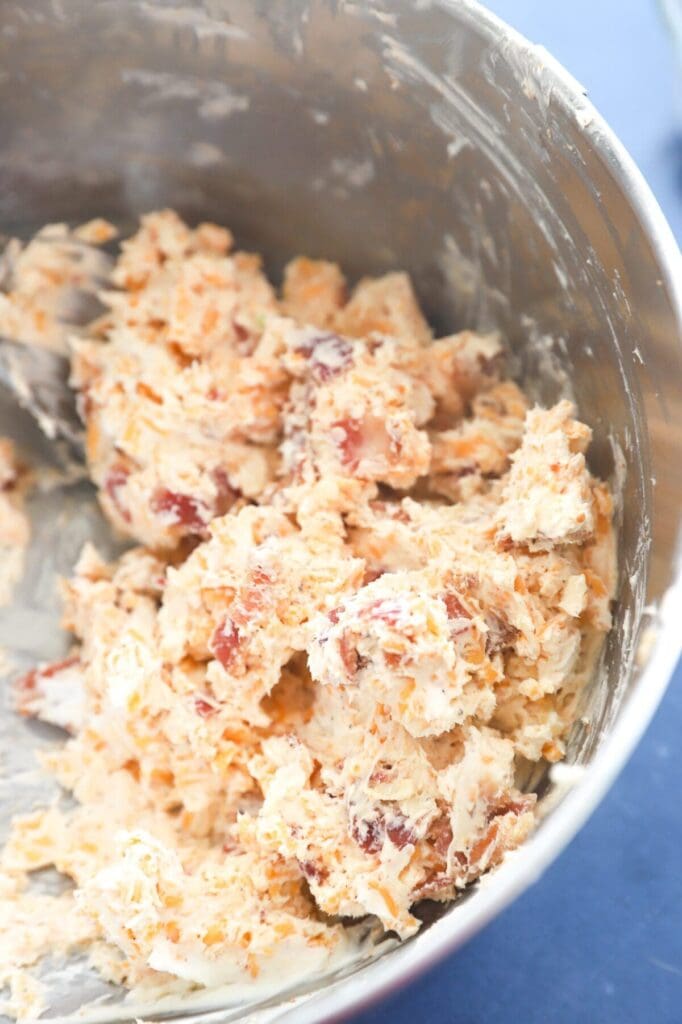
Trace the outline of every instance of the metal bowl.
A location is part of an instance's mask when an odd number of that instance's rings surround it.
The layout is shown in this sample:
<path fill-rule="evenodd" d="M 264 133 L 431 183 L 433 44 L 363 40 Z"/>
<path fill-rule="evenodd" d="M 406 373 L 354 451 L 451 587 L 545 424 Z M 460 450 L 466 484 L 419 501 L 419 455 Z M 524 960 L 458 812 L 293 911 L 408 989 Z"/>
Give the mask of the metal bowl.
<path fill-rule="evenodd" d="M 590 814 L 636 744 L 660 699 L 678 654 L 682 600 L 680 533 L 682 453 L 682 269 L 679 250 L 640 173 L 571 77 L 553 59 L 470 0 L 269 0 L 205 0 L 201 2 L 125 0 L 55 0 L 50 5 L 5 0 L 0 9 L 0 227 L 25 236 L 44 222 L 104 215 L 126 227 L 147 209 L 171 205 L 191 219 L 208 217 L 230 225 L 242 245 L 266 252 L 272 273 L 295 251 L 336 258 L 352 276 L 403 267 L 411 273 L 425 308 L 437 329 L 499 327 L 516 356 L 518 371 L 542 402 L 571 391 L 594 433 L 593 470 L 613 480 L 618 494 L 620 577 L 614 629 L 569 746 L 572 786 L 537 779 L 547 812 L 528 845 L 416 937 L 344 978 L 322 979 L 301 995 L 271 1001 L 273 1018 L 302 1022 L 342 1015 L 409 979 L 466 940 L 544 870 Z M 233 1008 L 192 1018 L 225 1021 L 243 1013 Z M 124 1004 L 101 1012 L 112 1021 L 130 1016 Z M 41 612 L 54 629 L 54 603 Z"/>

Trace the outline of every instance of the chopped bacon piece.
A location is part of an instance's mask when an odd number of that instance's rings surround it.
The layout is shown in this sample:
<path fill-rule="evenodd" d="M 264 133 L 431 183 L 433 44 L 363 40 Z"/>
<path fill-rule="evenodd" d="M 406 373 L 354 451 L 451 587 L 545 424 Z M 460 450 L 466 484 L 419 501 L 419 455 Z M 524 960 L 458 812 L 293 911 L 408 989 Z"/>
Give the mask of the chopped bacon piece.
<path fill-rule="evenodd" d="M 313 881 L 319 884 L 323 883 L 327 879 L 329 874 L 328 870 L 324 865 L 320 865 L 310 860 L 298 860 L 299 866 L 305 878 L 309 881 Z"/>
<path fill-rule="evenodd" d="M 171 523 L 185 527 L 191 532 L 203 532 L 207 524 L 209 517 L 208 511 L 203 503 L 194 497 L 163 488 L 158 490 L 152 498 L 151 505 L 153 513 L 161 516 L 168 517 Z"/>
<path fill-rule="evenodd" d="M 419 837 L 410 822 L 401 812 L 382 809 L 378 809 L 375 816 L 370 818 L 361 818 L 351 815 L 350 830 L 353 840 L 367 853 L 376 854 L 381 851 L 386 837 L 400 850 L 409 845 L 414 845 Z"/>
<path fill-rule="evenodd" d="M 215 504 L 215 515 L 221 516 L 227 513 L 232 507 L 240 495 L 239 490 L 231 485 L 227 472 L 221 467 L 217 467 L 213 473 L 213 478 L 217 492 Z"/>
<path fill-rule="evenodd" d="M 308 357 L 312 378 L 318 384 L 326 383 L 346 370 L 351 364 L 353 360 L 353 346 L 348 340 L 334 333 L 325 333 L 306 339 L 306 344 L 299 349 Z"/>
<path fill-rule="evenodd" d="M 204 718 L 211 717 L 217 713 L 219 709 L 216 705 L 209 702 L 202 697 L 194 697 L 194 706 L 196 711 L 199 716 Z"/>
<path fill-rule="evenodd" d="M 464 605 L 457 594 L 448 590 L 442 597 L 450 625 L 450 633 L 452 637 L 457 637 L 465 633 L 469 630 L 472 618 L 472 614 Z"/>
<path fill-rule="evenodd" d="M 237 626 L 230 618 L 226 618 L 223 622 L 215 631 L 211 640 L 210 647 L 212 652 L 225 669 L 229 670 L 236 660 L 241 641 L 239 630 Z"/>
<path fill-rule="evenodd" d="M 52 663 L 39 671 L 42 678 L 50 678 L 61 672 L 65 669 L 74 666 L 78 664 L 80 659 L 77 655 L 74 655 L 65 659 Z"/>
<path fill-rule="evenodd" d="M 354 676 L 360 666 L 360 659 L 351 633 L 345 631 L 342 635 L 339 642 L 339 650 L 344 667 L 350 677 Z"/>
<path fill-rule="evenodd" d="M 261 613 L 269 601 L 274 580 L 266 570 L 258 565 L 250 572 L 248 582 L 240 592 L 239 602 L 233 613 L 233 617 L 237 626 L 245 626 L 256 614 Z"/>
<path fill-rule="evenodd" d="M 379 499 L 376 499 L 369 502 L 369 506 L 377 515 L 385 516 L 395 521 L 407 524 L 411 522 L 410 514 L 400 505 L 396 505 Z"/>
<path fill-rule="evenodd" d="M 399 812 L 386 822 L 386 833 L 391 842 L 395 845 L 397 849 L 401 850 L 408 845 L 414 845 L 417 840 L 417 835 L 407 819 Z"/>
<path fill-rule="evenodd" d="M 453 888 L 454 883 L 452 877 L 445 872 L 439 872 L 433 871 L 412 891 L 412 896 L 415 901 L 419 900 L 439 897 L 448 892 Z"/>
<path fill-rule="evenodd" d="M 448 618 L 452 620 L 464 619 L 471 620 L 471 614 L 462 603 L 458 596 L 450 590 L 444 594 L 442 598 L 446 608 Z"/>
<path fill-rule="evenodd" d="M 515 798 L 509 796 L 499 800 L 490 806 L 487 817 L 489 821 L 509 813 L 519 816 L 533 809 L 536 802 L 536 794 L 523 794 Z"/>
<path fill-rule="evenodd" d="M 377 854 L 382 850 L 385 834 L 384 822 L 381 817 L 366 819 L 351 817 L 350 829 L 352 838 L 367 854 Z"/>
<path fill-rule="evenodd" d="M 335 442 L 340 454 L 341 463 L 351 472 L 357 470 L 360 460 L 360 454 L 363 438 L 361 421 L 351 417 L 346 417 L 333 423 L 332 427 L 335 437 Z"/>
<path fill-rule="evenodd" d="M 519 634 L 518 629 L 510 624 L 507 619 L 493 610 L 489 610 L 484 617 L 488 628 L 485 641 L 485 653 L 490 657 L 512 646 Z"/>
<path fill-rule="evenodd" d="M 235 341 L 235 347 L 240 356 L 248 357 L 252 355 L 256 348 L 258 343 L 260 332 L 245 325 L 235 320 L 233 326 Z"/>
<path fill-rule="evenodd" d="M 453 837 L 452 828 L 449 815 L 443 812 L 440 816 L 433 821 L 429 829 L 428 838 L 432 844 L 436 853 L 445 860 Z"/>
<path fill-rule="evenodd" d="M 369 567 L 365 569 L 363 580 L 363 586 L 375 581 L 385 574 L 388 570 L 384 569 L 374 569 Z"/>

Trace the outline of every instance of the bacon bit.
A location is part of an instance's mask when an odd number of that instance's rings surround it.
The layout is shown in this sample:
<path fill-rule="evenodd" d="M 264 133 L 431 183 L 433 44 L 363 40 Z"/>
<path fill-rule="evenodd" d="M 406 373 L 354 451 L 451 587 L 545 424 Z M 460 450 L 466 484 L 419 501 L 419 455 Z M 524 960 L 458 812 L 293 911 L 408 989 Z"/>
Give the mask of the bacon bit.
<path fill-rule="evenodd" d="M 464 619 L 471 620 L 472 616 L 471 614 L 462 603 L 457 595 L 453 591 L 448 591 L 441 597 L 445 605 L 448 618 L 452 620 Z"/>
<path fill-rule="evenodd" d="M 387 665 L 392 668 L 397 668 L 401 664 L 402 660 L 402 655 L 395 652 L 387 651 L 384 654 L 384 659 Z"/>
<path fill-rule="evenodd" d="M 80 660 L 78 656 L 72 656 L 65 659 L 52 663 L 44 668 L 39 669 L 39 674 L 44 678 L 51 678 L 63 670 L 79 663 Z"/>
<path fill-rule="evenodd" d="M 233 319 L 232 325 L 235 338 L 236 348 L 239 354 L 243 356 L 248 356 L 252 355 L 256 347 L 258 340 L 258 334 L 253 332 L 251 329 Z"/>
<path fill-rule="evenodd" d="M 400 522 L 408 525 L 411 521 L 409 514 L 400 505 L 396 506 L 380 499 L 376 499 L 369 502 L 369 506 L 374 512 L 384 515 L 394 521 Z"/>
<path fill-rule="evenodd" d="M 519 816 L 533 809 L 536 802 L 536 798 L 535 794 L 527 794 L 513 798 L 509 796 L 505 797 L 490 805 L 487 815 L 487 820 L 490 821 L 497 817 L 500 817 L 510 813 Z"/>
<path fill-rule="evenodd" d="M 233 619 L 237 626 L 246 626 L 252 618 L 263 611 L 267 604 L 269 596 L 274 580 L 263 567 L 257 566 L 250 573 L 248 582 L 241 590 L 239 596 L 239 602 L 233 613 Z"/>
<path fill-rule="evenodd" d="M 386 833 L 388 837 L 398 850 L 402 850 L 406 845 L 415 845 L 417 839 L 417 835 L 407 819 L 401 813 L 397 812 L 393 818 L 386 825 Z"/>
<path fill-rule="evenodd" d="M 223 393 L 213 385 L 208 390 L 206 396 L 209 401 L 222 401 L 225 397 Z"/>
<path fill-rule="evenodd" d="M 239 843 L 234 838 L 230 837 L 223 842 L 222 847 L 222 851 L 227 854 L 236 853 L 240 848 Z"/>
<path fill-rule="evenodd" d="M 342 662 L 349 677 L 353 677 L 357 672 L 360 665 L 360 659 L 354 643 L 353 635 L 348 631 L 344 631 L 341 636 L 339 643 L 339 650 Z"/>
<path fill-rule="evenodd" d="M 331 424 L 331 429 L 342 434 L 341 438 L 334 440 L 339 451 L 342 465 L 351 472 L 357 470 L 360 459 L 360 454 L 363 438 L 361 421 L 351 417 L 346 417 Z"/>
<path fill-rule="evenodd" d="M 157 515 L 167 515 L 173 523 L 185 527 L 192 532 L 203 532 L 207 524 L 208 510 L 200 501 L 188 495 L 168 490 L 164 488 L 156 491 L 151 500 L 152 511 Z"/>
<path fill-rule="evenodd" d="M 299 860 L 298 864 L 305 878 L 309 881 L 313 881 L 321 885 L 329 876 L 329 870 L 323 865 L 319 865 L 310 860 Z"/>
<path fill-rule="evenodd" d="M 339 620 L 341 612 L 341 607 L 337 607 L 328 612 L 328 617 L 331 623 L 336 624 Z"/>
<path fill-rule="evenodd" d="M 453 839 L 453 834 L 450 819 L 448 814 L 442 813 L 430 826 L 427 838 L 432 845 L 436 853 L 444 859 L 447 857 L 448 851 Z"/>
<path fill-rule="evenodd" d="M 412 892 L 412 896 L 414 900 L 426 899 L 439 896 L 444 892 L 450 890 L 454 884 L 453 878 L 446 873 L 443 872 L 431 871 L 423 881 L 416 886 Z"/>
<path fill-rule="evenodd" d="M 363 577 L 362 586 L 366 585 L 382 577 L 387 571 L 386 569 L 378 569 L 366 568 Z"/>
<path fill-rule="evenodd" d="M 194 703 L 195 711 L 199 716 L 204 718 L 211 717 L 219 711 L 218 707 L 201 697 L 194 697 Z"/>
<path fill-rule="evenodd" d="M 352 838 L 363 851 L 373 855 L 380 852 L 384 841 L 385 831 L 383 819 L 379 817 L 367 820 L 351 817 L 350 832 Z"/>
<path fill-rule="evenodd" d="M 313 337 L 299 350 L 308 357 L 312 378 L 317 384 L 323 384 L 344 372 L 353 362 L 353 346 L 348 340 L 334 333 L 325 333 Z"/>
<path fill-rule="evenodd" d="M 126 467 L 119 463 L 115 463 L 108 472 L 104 482 L 104 490 L 110 498 L 112 502 L 123 519 L 127 523 L 131 523 L 131 516 L 130 512 L 121 502 L 120 490 L 124 487 L 130 475 L 130 471 Z"/>
<path fill-rule="evenodd" d="M 243 342 L 249 339 L 250 333 L 246 327 L 241 324 L 236 320 L 233 320 L 233 327 L 235 335 L 238 341 Z"/>
<path fill-rule="evenodd" d="M 273 579 L 267 571 L 260 566 L 256 566 L 251 573 L 251 583 L 254 588 L 263 588 L 272 585 Z"/>
<path fill-rule="evenodd" d="M 510 624 L 506 618 L 494 610 L 488 610 L 485 615 L 485 619 L 488 629 L 485 639 L 485 652 L 490 657 L 510 647 L 519 635 L 518 629 Z"/>
<path fill-rule="evenodd" d="M 220 516 L 225 514 L 231 509 L 235 502 L 240 496 L 240 491 L 231 485 L 228 475 L 222 467 L 218 467 L 213 472 L 213 478 L 216 488 L 217 494 L 215 502 L 215 515 Z"/>
<path fill-rule="evenodd" d="M 220 626 L 216 628 L 209 645 L 210 650 L 225 669 L 229 669 L 235 662 L 242 638 L 240 636 L 238 628 L 230 618 L 226 618 Z"/>

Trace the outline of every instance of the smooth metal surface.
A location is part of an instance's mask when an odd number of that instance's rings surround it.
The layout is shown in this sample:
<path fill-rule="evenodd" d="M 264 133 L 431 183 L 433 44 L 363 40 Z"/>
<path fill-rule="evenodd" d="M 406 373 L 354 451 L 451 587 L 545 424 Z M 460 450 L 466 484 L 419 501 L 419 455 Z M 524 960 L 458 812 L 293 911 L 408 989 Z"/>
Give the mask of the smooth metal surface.
<path fill-rule="evenodd" d="M 16 342 L 0 336 L 0 384 L 19 404 L 31 414 L 49 439 L 57 441 L 65 441 L 74 458 L 82 461 L 84 457 L 84 427 L 77 410 L 75 393 L 69 388 L 70 364 L 68 357 L 47 349 Z"/>
<path fill-rule="evenodd" d="M 144 210 L 170 204 L 192 219 L 207 217 L 229 224 L 241 244 L 265 252 L 273 273 L 296 251 L 338 259 L 352 276 L 401 266 L 411 272 L 427 312 L 438 329 L 499 326 L 518 357 L 519 369 L 544 402 L 572 388 L 582 416 L 595 429 L 594 469 L 618 484 L 621 585 L 603 668 L 585 699 L 589 726 L 576 727 L 568 758 L 587 767 L 582 780 L 554 806 L 527 847 L 420 935 L 348 978 L 321 987 L 309 1000 L 270 1011 L 297 1024 L 341 1015 L 410 978 L 470 936 L 540 874 L 586 819 L 630 753 L 658 703 L 679 650 L 682 468 L 682 269 L 679 250 L 639 172 L 567 72 L 470 0 L 387 0 L 370 4 L 340 0 L 206 0 L 194 3 L 123 0 L 55 0 L 50 6 L 6 1 L 0 8 L 0 229 L 25 236 L 47 221 L 107 216 L 125 226 Z M 648 649 L 636 657 L 644 626 L 654 629 Z M 195 1019 L 224 1021 L 235 1015 L 221 1010 Z M 110 1019 L 121 1019 L 126 1009 L 111 1007 Z"/>

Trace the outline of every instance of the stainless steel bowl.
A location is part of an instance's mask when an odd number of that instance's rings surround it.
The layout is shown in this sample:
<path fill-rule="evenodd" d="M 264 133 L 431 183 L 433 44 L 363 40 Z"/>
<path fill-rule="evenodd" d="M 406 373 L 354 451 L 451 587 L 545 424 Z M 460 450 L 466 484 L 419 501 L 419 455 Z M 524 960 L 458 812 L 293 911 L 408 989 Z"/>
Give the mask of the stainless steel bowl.
<path fill-rule="evenodd" d="M 241 244 L 266 252 L 273 273 L 296 251 L 337 258 L 352 275 L 403 266 L 411 273 L 426 309 L 438 329 L 499 326 L 517 357 L 519 372 L 545 402 L 572 388 L 583 418 L 595 428 L 594 469 L 615 481 L 619 496 L 620 587 L 608 649 L 571 740 L 568 762 L 585 767 L 570 787 L 540 779 L 548 812 L 528 846 L 417 937 L 345 978 L 322 980 L 293 1002 L 275 1001 L 272 1016 L 302 1022 L 342 1015 L 407 980 L 462 943 L 540 874 L 587 818 L 631 752 L 660 699 L 681 645 L 680 521 L 682 457 L 682 270 L 679 251 L 642 176 L 574 81 L 555 61 L 470 0 L 262 0 L 158 0 L 54 0 L 49 5 L 5 0 L 0 9 L 0 228 L 26 235 L 44 222 L 104 215 L 125 226 L 146 209 L 170 204 L 192 219 L 206 216 L 231 225 Z M 199 1019 L 225 1021 L 241 1013 L 219 1011 Z M 109 1018 L 126 1017 L 121 1006 Z"/>

